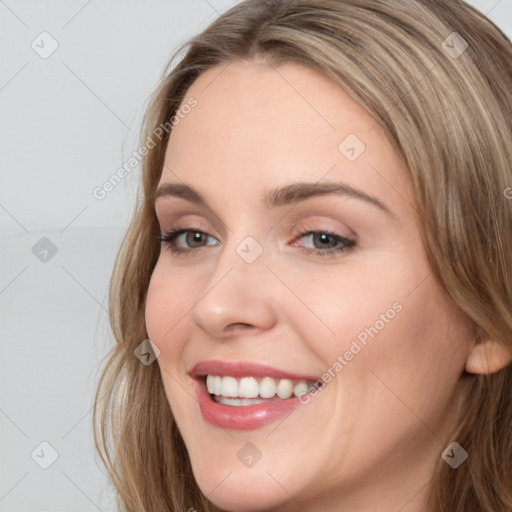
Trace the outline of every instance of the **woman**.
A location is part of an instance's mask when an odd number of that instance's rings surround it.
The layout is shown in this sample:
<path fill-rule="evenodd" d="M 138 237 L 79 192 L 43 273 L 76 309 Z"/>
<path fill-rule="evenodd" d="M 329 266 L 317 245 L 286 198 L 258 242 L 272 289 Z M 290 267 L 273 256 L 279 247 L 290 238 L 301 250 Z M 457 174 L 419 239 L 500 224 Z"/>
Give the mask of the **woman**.
<path fill-rule="evenodd" d="M 142 145 L 146 147 L 141 200 L 118 257 L 111 287 L 112 326 L 117 341 L 104 372 L 96 399 L 97 444 L 117 491 L 123 511 L 251 510 L 454 511 L 512 511 L 512 366 L 512 203 L 509 192 L 512 181 L 512 47 L 505 34 L 475 10 L 459 0 L 308 0 L 265 2 L 248 0 L 232 8 L 191 41 L 185 55 L 163 79 L 146 114 Z"/>

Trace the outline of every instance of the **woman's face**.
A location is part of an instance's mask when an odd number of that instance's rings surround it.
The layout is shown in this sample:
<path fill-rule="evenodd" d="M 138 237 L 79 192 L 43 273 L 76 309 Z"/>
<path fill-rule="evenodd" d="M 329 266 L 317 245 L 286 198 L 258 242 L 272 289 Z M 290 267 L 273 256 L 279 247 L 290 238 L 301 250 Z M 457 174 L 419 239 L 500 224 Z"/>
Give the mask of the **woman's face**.
<path fill-rule="evenodd" d="M 148 335 L 160 351 L 158 362 L 169 403 L 187 448 L 198 485 L 211 502 L 227 510 L 361 510 L 379 503 L 379 510 L 422 510 L 431 474 L 449 440 L 449 429 L 455 425 L 466 387 L 462 375 L 474 335 L 473 327 L 449 300 L 433 274 L 420 236 L 420 221 L 406 166 L 396 155 L 382 128 L 331 81 L 299 65 L 288 64 L 273 68 L 258 62 L 234 62 L 206 71 L 191 85 L 183 104 L 195 97 L 197 103 L 172 130 L 159 187 L 173 184 L 155 202 L 162 234 L 173 228 L 188 230 L 163 245 L 147 294 L 146 319 Z M 338 183 L 338 192 L 325 188 Z M 213 392 L 207 392 L 206 374 Z"/>

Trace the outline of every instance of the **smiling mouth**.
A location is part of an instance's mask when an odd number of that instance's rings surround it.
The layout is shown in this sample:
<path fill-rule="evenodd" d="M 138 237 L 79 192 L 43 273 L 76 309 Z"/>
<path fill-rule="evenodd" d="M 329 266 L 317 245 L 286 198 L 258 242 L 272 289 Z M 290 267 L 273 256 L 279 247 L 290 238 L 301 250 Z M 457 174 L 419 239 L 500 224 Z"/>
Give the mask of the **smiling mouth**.
<path fill-rule="evenodd" d="M 227 375 L 223 376 L 208 374 L 203 377 L 205 386 L 206 386 L 212 400 L 217 403 L 232 406 L 248 406 L 255 405 L 277 401 L 283 401 L 296 398 L 305 394 L 310 390 L 313 383 L 301 379 L 275 378 L 267 376 L 261 377 L 248 376 L 237 378 Z"/>

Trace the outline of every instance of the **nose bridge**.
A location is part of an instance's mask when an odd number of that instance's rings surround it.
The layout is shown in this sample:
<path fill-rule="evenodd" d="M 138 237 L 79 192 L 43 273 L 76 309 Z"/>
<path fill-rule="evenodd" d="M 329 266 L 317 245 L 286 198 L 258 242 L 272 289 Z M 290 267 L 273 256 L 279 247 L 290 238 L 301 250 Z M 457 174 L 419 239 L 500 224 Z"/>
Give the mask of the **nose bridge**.
<path fill-rule="evenodd" d="M 201 297 L 192 309 L 192 321 L 214 337 L 221 337 L 225 336 L 230 325 L 237 324 L 242 324 L 260 329 L 268 329 L 274 324 L 275 313 L 270 281 L 273 276 L 266 266 L 267 258 L 262 244 L 253 235 L 237 236 L 233 231 L 219 254 Z"/>

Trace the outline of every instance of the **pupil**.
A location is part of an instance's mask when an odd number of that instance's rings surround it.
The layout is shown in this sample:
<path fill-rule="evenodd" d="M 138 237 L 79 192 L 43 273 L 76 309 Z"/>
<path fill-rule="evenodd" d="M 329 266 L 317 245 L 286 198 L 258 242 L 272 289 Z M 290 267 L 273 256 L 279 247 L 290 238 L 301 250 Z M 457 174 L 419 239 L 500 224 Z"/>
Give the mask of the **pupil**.
<path fill-rule="evenodd" d="M 325 246 L 329 244 L 329 241 L 330 235 L 326 234 L 319 234 L 321 235 L 317 235 L 320 240 L 321 244 Z"/>
<path fill-rule="evenodd" d="M 202 238 L 203 234 L 198 232 L 194 232 L 193 234 L 192 232 L 192 242 L 191 246 L 194 242 L 200 243 Z"/>

